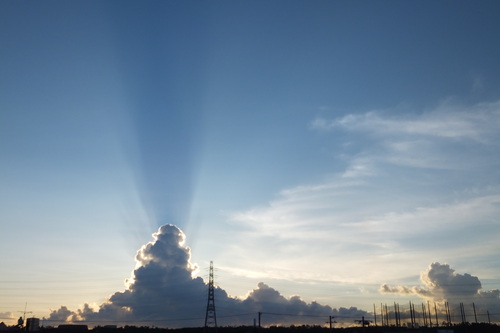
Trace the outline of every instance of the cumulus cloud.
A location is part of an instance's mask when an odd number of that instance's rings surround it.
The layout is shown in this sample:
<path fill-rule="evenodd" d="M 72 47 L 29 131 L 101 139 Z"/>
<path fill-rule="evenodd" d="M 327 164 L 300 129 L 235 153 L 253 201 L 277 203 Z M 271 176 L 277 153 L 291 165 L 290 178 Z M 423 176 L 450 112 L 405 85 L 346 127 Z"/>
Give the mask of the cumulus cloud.
<path fill-rule="evenodd" d="M 429 289 L 434 298 L 443 299 L 460 298 L 465 297 L 465 298 L 477 295 L 482 287 L 478 278 L 467 273 L 463 274 L 456 273 L 448 264 L 432 263 L 426 272 L 421 273 L 421 280 Z"/>
<path fill-rule="evenodd" d="M 408 294 L 413 294 L 430 298 L 436 301 L 444 301 L 456 299 L 470 298 L 478 295 L 482 287 L 478 277 L 467 274 L 459 274 L 447 264 L 441 264 L 437 262 L 431 264 L 427 270 L 421 273 L 420 278 L 425 287 L 389 286 L 385 284 L 381 286 L 380 291 L 383 293 Z"/>
<path fill-rule="evenodd" d="M 141 247 L 136 256 L 136 267 L 127 282 L 127 288 L 123 291 L 119 291 L 110 296 L 107 301 L 94 310 L 87 303 L 80 309 L 72 311 L 65 306 L 51 312 L 47 320 L 52 323 L 61 322 L 85 322 L 91 325 L 101 325 L 107 323 L 135 324 L 174 327 L 203 326 L 207 299 L 207 286 L 202 278 L 193 276 L 198 267 L 190 262 L 191 256 L 190 248 L 185 245 L 185 234 L 174 225 L 163 225 L 153 234 L 154 240 Z M 215 300 L 219 324 L 227 325 L 251 325 L 259 312 L 263 314 L 263 324 L 324 324 L 324 318 L 318 319 L 317 316 L 339 315 L 360 317 L 367 313 L 356 308 L 333 309 L 327 305 L 322 305 L 315 302 L 307 303 L 298 296 L 287 298 L 265 283 L 259 283 L 256 288 L 249 293 L 245 299 L 240 299 L 229 296 L 223 289 L 217 287 L 215 291 Z"/>
<path fill-rule="evenodd" d="M 73 321 L 78 320 L 77 313 L 74 312 L 70 310 L 65 306 L 61 306 L 58 310 L 52 310 L 47 320 L 52 321 L 58 322 Z"/>
<path fill-rule="evenodd" d="M 469 308 L 473 302 L 479 311 L 491 311 L 495 312 L 500 310 L 500 289 L 483 291 L 479 278 L 468 273 L 462 274 L 458 273 L 447 264 L 442 264 L 435 262 L 430 265 L 427 270 L 421 273 L 420 279 L 425 287 L 391 286 L 384 284 L 380 287 L 380 292 L 384 294 L 416 295 L 430 301 L 436 302 L 442 307 L 445 302 L 449 302 L 451 306 L 456 308 L 461 303 L 466 303 Z"/>

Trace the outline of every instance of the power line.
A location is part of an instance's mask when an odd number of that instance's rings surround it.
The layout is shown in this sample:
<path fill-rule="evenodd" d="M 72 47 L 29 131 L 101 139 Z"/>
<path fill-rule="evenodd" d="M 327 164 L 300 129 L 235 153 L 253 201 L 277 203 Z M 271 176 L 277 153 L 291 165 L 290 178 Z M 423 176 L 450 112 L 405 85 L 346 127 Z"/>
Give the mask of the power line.
<path fill-rule="evenodd" d="M 295 314 L 279 313 L 263 312 L 259 312 L 262 314 L 274 315 L 283 316 L 304 317 L 314 317 L 318 318 L 323 317 L 327 317 L 329 316 L 323 315 L 315 315 L 299 314 Z"/>

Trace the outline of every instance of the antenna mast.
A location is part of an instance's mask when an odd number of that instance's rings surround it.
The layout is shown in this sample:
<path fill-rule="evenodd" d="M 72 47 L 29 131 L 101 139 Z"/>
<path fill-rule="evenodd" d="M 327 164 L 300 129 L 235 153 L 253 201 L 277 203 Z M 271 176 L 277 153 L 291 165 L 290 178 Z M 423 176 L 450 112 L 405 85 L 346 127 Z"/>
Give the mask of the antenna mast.
<path fill-rule="evenodd" d="M 209 278 L 208 289 L 208 297 L 205 322 L 204 330 L 206 333 L 209 327 L 213 327 L 217 333 L 217 327 L 216 314 L 214 298 L 214 275 L 213 262 L 210 260 Z"/>
<path fill-rule="evenodd" d="M 27 311 L 27 303 L 26 301 L 24 311 L 17 311 L 23 313 L 23 316 L 19 318 L 18 322 L 18 326 L 23 327 L 24 327 L 24 323 L 26 322 L 26 313 L 34 313 L 31 311 Z"/>

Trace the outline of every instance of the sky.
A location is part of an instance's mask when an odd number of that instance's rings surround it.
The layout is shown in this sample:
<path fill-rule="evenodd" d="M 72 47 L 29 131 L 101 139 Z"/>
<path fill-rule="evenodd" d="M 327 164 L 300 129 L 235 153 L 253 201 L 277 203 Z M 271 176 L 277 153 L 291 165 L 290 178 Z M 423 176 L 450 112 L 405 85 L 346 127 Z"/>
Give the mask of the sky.
<path fill-rule="evenodd" d="M 95 323 L 140 323 L 173 327 L 204 325 L 209 263 L 214 261 L 218 324 L 252 324 L 257 313 L 307 314 L 311 317 L 264 316 L 264 325 L 321 321 L 330 314 L 349 321 L 373 314 L 373 305 L 415 302 L 475 304 L 481 314 L 488 312 L 500 322 L 500 82 L 500 4 L 496 1 L 227 1 L 15 1 L 0 1 L 0 320 L 13 325 L 20 315 L 43 317 L 47 326 L 66 321 Z M 155 297 L 149 303 L 141 295 Z"/>

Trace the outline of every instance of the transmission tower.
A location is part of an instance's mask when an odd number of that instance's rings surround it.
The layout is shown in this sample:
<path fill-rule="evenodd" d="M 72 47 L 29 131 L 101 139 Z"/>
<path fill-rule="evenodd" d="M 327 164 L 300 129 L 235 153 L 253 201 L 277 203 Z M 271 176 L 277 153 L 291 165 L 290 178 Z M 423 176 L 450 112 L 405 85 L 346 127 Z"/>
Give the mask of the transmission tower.
<path fill-rule="evenodd" d="M 214 262 L 210 261 L 209 275 L 208 292 L 208 297 L 205 322 L 204 331 L 207 332 L 208 328 L 211 327 L 217 332 L 217 327 L 216 314 L 214 296 L 214 274 L 213 263 Z"/>

